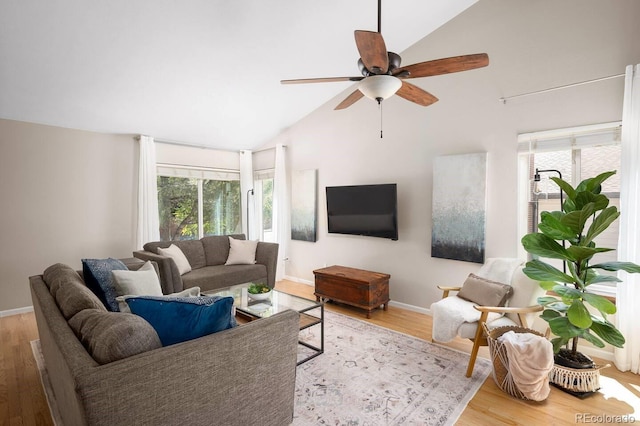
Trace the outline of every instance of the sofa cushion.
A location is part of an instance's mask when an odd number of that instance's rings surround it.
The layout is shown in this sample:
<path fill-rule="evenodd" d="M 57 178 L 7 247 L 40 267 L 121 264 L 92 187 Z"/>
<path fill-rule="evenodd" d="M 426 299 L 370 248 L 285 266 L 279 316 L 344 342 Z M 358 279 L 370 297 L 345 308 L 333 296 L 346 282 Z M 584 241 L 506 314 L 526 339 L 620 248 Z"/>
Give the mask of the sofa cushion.
<path fill-rule="evenodd" d="M 77 313 L 85 309 L 94 309 L 106 311 L 105 306 L 95 294 L 87 287 L 82 279 L 74 269 L 67 265 L 59 263 L 51 266 L 44 271 L 43 275 L 43 279 L 48 286 L 51 294 L 63 315 L 67 320 L 72 317 Z"/>
<path fill-rule="evenodd" d="M 241 233 L 236 235 L 222 236 L 206 236 L 201 239 L 204 249 L 206 261 L 206 265 L 209 266 L 222 265 L 226 263 L 229 255 L 230 246 L 228 237 L 232 237 L 237 240 L 246 240 L 245 236 Z"/>
<path fill-rule="evenodd" d="M 247 282 L 267 282 L 267 270 L 265 265 L 258 264 L 252 265 L 226 265 L 208 266 L 191 272 L 182 277 L 184 288 L 199 286 L 203 292 Z"/>
<path fill-rule="evenodd" d="M 172 259 L 176 265 L 179 273 L 181 275 L 191 271 L 192 269 L 191 265 L 183 252 L 178 246 L 172 244 L 167 248 L 158 248 L 158 254 Z"/>
<path fill-rule="evenodd" d="M 193 287 L 184 290 L 180 292 L 173 293 L 166 296 L 162 295 L 158 297 L 196 297 L 200 296 L 201 290 L 199 287 Z M 126 301 L 126 299 L 133 297 L 144 295 L 145 294 L 129 294 L 116 297 L 116 301 L 118 302 L 120 311 L 121 312 L 131 313 L 130 309 Z"/>
<path fill-rule="evenodd" d="M 114 282 L 112 274 L 112 270 L 129 270 L 121 260 L 110 258 L 105 259 L 82 259 L 83 273 L 86 285 L 93 291 L 104 304 L 108 310 L 118 312 L 118 306 L 115 297 L 117 296 Z"/>
<path fill-rule="evenodd" d="M 85 309 L 72 317 L 69 321 L 69 325 L 90 354 L 100 364 L 105 364 L 158 348 L 162 346 L 159 338 L 155 330 L 149 323 L 139 316 L 125 313 L 103 311 L 95 309 Z"/>
<path fill-rule="evenodd" d="M 112 271 L 117 296 L 130 295 L 143 295 L 162 296 L 162 290 L 156 270 L 150 261 L 146 261 L 138 270 L 133 271 L 129 270 L 125 271 L 121 270 L 116 270 Z"/>
<path fill-rule="evenodd" d="M 473 274 L 469 274 L 457 296 L 481 306 L 504 306 L 506 302 L 513 292 L 512 286 L 508 285 L 486 279 Z"/>
<path fill-rule="evenodd" d="M 224 265 L 250 265 L 256 263 L 255 257 L 258 242 L 250 240 L 237 240 L 229 236 L 230 249 L 228 258 Z"/>
<path fill-rule="evenodd" d="M 160 248 L 166 249 L 172 244 L 177 246 L 183 253 L 186 257 L 192 269 L 197 269 L 206 266 L 205 252 L 201 240 L 177 240 L 175 241 L 163 241 L 146 243 L 143 247 L 144 249 L 153 253 L 160 254 L 158 250 Z"/>
<path fill-rule="evenodd" d="M 139 315 L 151 324 L 158 334 L 163 346 L 167 346 L 196 338 L 237 326 L 232 312 L 234 300 L 232 297 L 213 297 L 205 296 L 181 298 L 142 296 L 138 296 L 126 299 L 132 313 Z"/>

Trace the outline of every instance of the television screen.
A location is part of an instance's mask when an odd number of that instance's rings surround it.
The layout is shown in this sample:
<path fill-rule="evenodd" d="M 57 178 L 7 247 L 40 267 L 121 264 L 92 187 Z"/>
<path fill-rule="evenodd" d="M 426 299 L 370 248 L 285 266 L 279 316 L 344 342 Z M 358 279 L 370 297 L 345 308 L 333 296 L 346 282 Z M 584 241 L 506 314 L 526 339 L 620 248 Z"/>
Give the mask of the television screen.
<path fill-rule="evenodd" d="M 379 184 L 375 185 L 341 186 L 326 187 L 327 212 L 328 220 L 328 233 L 334 233 L 359 235 L 386 238 L 398 240 L 397 223 L 397 189 L 396 184 Z"/>

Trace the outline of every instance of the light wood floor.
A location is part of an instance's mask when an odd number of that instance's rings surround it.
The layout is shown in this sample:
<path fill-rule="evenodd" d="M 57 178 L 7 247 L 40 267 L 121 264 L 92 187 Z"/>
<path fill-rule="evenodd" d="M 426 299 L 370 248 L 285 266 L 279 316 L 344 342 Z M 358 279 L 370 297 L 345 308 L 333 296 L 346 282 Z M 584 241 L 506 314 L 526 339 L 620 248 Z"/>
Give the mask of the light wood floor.
<path fill-rule="evenodd" d="M 546 401 L 540 403 L 517 400 L 502 392 L 489 377 L 461 415 L 457 425 L 572 425 L 577 423 L 614 423 L 611 419 L 606 422 L 598 422 L 593 418 L 580 422 L 578 416 L 587 413 L 597 416 L 633 415 L 640 423 L 640 375 L 621 373 L 613 366 L 602 371 L 602 391 L 583 400 L 578 399 L 554 388 Z M 30 347 L 30 341 L 38 338 L 34 314 L 28 313 L 0 318 L 0 425 L 52 425 L 45 398 Z M 367 320 L 364 311 L 351 307 L 329 303 L 327 309 L 341 313 L 429 341 L 431 337 L 431 317 L 426 315 L 390 306 L 387 311 L 377 310 L 372 313 L 371 319 Z M 282 281 L 276 285 L 279 290 L 313 299 L 313 287 L 289 281 Z M 471 342 L 460 339 L 448 344 L 451 348 L 470 352 Z M 487 351 L 484 347 L 480 355 L 488 357 Z"/>

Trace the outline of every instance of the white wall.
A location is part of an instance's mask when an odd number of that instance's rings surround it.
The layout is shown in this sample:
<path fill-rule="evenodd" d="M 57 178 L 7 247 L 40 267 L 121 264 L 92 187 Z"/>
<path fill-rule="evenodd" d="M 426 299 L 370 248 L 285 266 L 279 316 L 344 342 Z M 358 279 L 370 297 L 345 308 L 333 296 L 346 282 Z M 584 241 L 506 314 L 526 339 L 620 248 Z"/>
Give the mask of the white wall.
<path fill-rule="evenodd" d="M 133 135 L 121 135 L 103 134 L 0 119 L 0 223 L 2 227 L 0 249 L 0 312 L 32 305 L 27 277 L 42 273 L 46 267 L 59 262 L 68 264 L 77 269 L 81 269 L 81 258 L 102 257 L 130 257 L 134 245 L 138 147 Z"/>
<path fill-rule="evenodd" d="M 606 2 L 595 0 L 482 0 L 402 54 L 404 64 L 464 54 L 486 52 L 490 58 L 489 68 L 410 81 L 440 98 L 439 102 L 425 109 L 396 96 L 383 102 L 384 140 L 379 137 L 380 114 L 374 101 L 363 99 L 343 112 L 332 110 L 355 86 L 293 126 L 265 146 L 285 142 L 292 170 L 318 169 L 319 187 L 319 240 L 315 243 L 290 241 L 286 274 L 307 281 L 313 281 L 312 270 L 327 265 L 337 264 L 391 273 L 391 300 L 427 309 L 440 295 L 435 286 L 439 284 L 461 284 L 466 276 L 480 267 L 476 264 L 430 257 L 432 164 L 437 155 L 488 151 L 486 257 L 516 257 L 519 243 L 516 227 L 516 182 L 517 176 L 516 137 L 518 133 L 620 120 L 622 111 L 623 78 L 515 100 L 502 105 L 498 98 L 623 73 L 625 65 L 640 63 L 640 27 L 634 21 L 640 14 L 640 2 L 629 0 Z M 398 183 L 399 241 L 327 234 L 325 188 L 329 185 Z"/>

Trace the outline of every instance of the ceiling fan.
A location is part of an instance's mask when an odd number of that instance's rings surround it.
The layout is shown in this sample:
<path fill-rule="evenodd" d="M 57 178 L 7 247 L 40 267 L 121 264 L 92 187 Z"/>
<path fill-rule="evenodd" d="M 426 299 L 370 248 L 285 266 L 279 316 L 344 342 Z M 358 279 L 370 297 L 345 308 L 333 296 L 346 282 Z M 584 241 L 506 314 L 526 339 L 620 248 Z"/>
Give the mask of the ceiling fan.
<path fill-rule="evenodd" d="M 438 101 L 437 97 L 426 91 L 406 81 L 407 79 L 433 76 L 469 70 L 484 67 L 490 63 L 487 53 L 474 54 L 445 58 L 417 63 L 406 66 L 400 66 L 401 58 L 398 54 L 388 51 L 381 33 L 381 0 L 378 0 L 378 32 L 355 30 L 355 41 L 360 57 L 357 64 L 363 76 L 345 77 L 311 78 L 303 79 L 281 80 L 281 84 L 299 84 L 348 81 L 359 82 L 358 88 L 339 104 L 334 109 L 339 110 L 349 107 L 364 96 L 376 100 L 379 104 L 385 99 L 397 93 L 401 97 L 422 106 L 428 106 Z"/>

